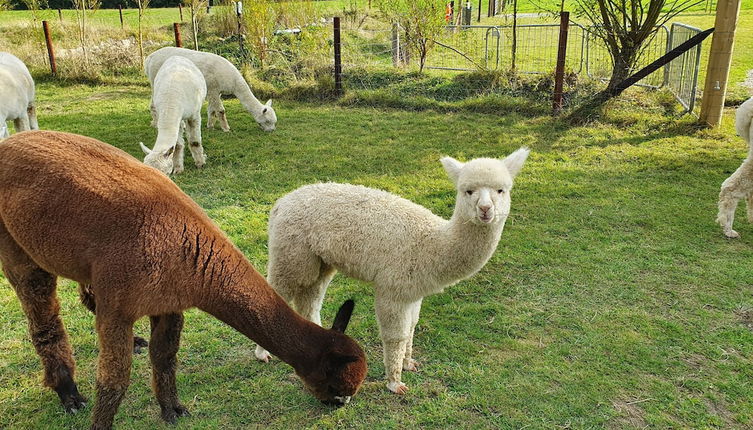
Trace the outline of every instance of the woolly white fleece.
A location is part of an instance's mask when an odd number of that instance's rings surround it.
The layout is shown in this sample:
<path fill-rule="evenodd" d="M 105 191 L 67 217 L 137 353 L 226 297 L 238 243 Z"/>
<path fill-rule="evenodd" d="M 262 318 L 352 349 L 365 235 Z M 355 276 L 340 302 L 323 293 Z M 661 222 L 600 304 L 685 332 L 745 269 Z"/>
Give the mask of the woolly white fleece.
<path fill-rule="evenodd" d="M 0 51 L 0 99 L 0 138 L 7 138 L 10 134 L 5 121 L 13 120 L 16 132 L 32 129 L 38 129 L 35 105 L 35 85 L 32 77 L 24 63 L 18 58 L 12 54 Z"/>
<path fill-rule="evenodd" d="M 189 140 L 189 147 L 197 167 L 202 167 L 206 162 L 201 139 L 201 107 L 207 91 L 204 79 L 198 68 L 190 60 L 177 56 L 167 59 L 156 75 L 153 84 L 152 104 L 158 130 L 156 142 L 152 151 L 142 144 L 140 144 L 146 155 L 144 162 L 168 175 L 172 173 L 179 173 L 183 171 L 184 142 L 183 135 L 185 130 Z"/>
<path fill-rule="evenodd" d="M 422 299 L 478 272 L 495 251 L 510 209 L 510 194 L 514 178 L 520 171 L 529 153 L 528 148 L 521 148 L 503 160 L 483 158 L 462 163 L 447 156 L 440 161 L 457 189 L 455 210 L 450 221 L 440 218 L 424 207 L 384 191 L 348 184 L 325 183 L 304 186 L 279 199 L 271 211 L 269 222 L 269 253 L 268 282 L 304 317 L 320 324 L 319 314 L 326 289 L 337 270 L 349 276 L 373 283 L 375 290 L 376 315 L 379 323 L 389 390 L 402 394 L 408 389 L 401 381 L 401 370 L 415 370 L 417 364 L 412 358 L 413 332 L 418 319 Z M 266 362 L 270 354 L 257 347 L 256 357 Z"/>
<path fill-rule="evenodd" d="M 196 65 L 203 75 L 206 81 L 208 106 L 207 111 L 207 125 L 211 128 L 218 119 L 224 132 L 230 130 L 226 117 L 224 105 L 221 100 L 221 94 L 232 94 L 236 96 L 244 107 L 254 118 L 264 131 L 273 131 L 276 126 L 277 118 L 270 99 L 263 105 L 253 94 L 249 86 L 235 66 L 224 58 L 216 54 L 175 47 L 164 47 L 149 55 L 145 61 L 145 70 L 150 82 L 154 83 L 154 78 L 165 60 L 173 56 L 181 56 L 189 59 Z"/>
<path fill-rule="evenodd" d="M 724 235 L 730 238 L 736 238 L 740 236 L 732 227 L 735 213 L 739 200 L 746 198 L 748 222 L 753 222 L 753 97 L 739 106 L 736 112 L 736 119 L 735 123 L 737 134 L 743 138 L 749 147 L 748 156 L 737 170 L 722 183 L 719 197 L 717 222 L 722 226 Z"/>

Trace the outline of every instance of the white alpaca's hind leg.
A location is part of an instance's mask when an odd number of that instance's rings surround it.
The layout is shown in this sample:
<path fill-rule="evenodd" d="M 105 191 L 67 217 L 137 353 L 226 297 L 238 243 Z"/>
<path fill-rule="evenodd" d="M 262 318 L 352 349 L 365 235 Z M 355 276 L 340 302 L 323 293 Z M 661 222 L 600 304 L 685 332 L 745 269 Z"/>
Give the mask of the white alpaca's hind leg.
<path fill-rule="evenodd" d="M 412 310 L 415 303 L 396 303 L 384 298 L 378 290 L 375 303 L 376 314 L 380 329 L 380 335 L 383 345 L 383 353 L 385 369 L 388 382 L 386 387 L 394 393 L 402 395 L 408 392 L 408 386 L 402 382 L 401 378 L 404 360 L 406 356 L 406 348 L 409 340 L 412 323 Z"/>
<path fill-rule="evenodd" d="M 747 172 L 747 159 L 731 176 L 724 181 L 721 187 L 718 204 L 718 214 L 716 220 L 722 227 L 724 235 L 729 238 L 736 238 L 740 236 L 736 231 L 732 229 L 735 213 L 739 200 L 746 198 L 751 190 L 749 190 L 748 182 L 741 179 Z"/>
<path fill-rule="evenodd" d="M 290 303 L 299 314 L 315 323 L 321 325 L 319 313 L 326 288 L 335 273 L 335 270 L 325 266 L 319 257 L 311 252 L 306 245 L 294 238 L 287 244 L 296 244 L 283 249 L 270 248 L 269 255 L 268 275 L 267 279 L 270 285 L 286 302 Z M 260 346 L 256 346 L 255 357 L 260 361 L 268 362 L 271 357 L 270 353 Z"/>
<path fill-rule="evenodd" d="M 748 194 L 746 198 L 746 204 L 747 218 L 748 222 L 753 223 L 753 191 L 750 191 L 752 192 Z"/>

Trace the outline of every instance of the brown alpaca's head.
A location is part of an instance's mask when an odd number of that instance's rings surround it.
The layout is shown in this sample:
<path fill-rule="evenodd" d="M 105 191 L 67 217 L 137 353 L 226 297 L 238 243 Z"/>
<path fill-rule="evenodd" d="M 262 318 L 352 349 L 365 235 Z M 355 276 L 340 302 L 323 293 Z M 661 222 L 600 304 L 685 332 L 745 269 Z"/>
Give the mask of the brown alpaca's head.
<path fill-rule="evenodd" d="M 367 366 L 364 352 L 354 340 L 344 334 L 352 313 L 354 306 L 353 300 L 347 300 L 340 308 L 336 316 L 331 330 L 327 330 L 327 335 L 324 341 L 325 345 L 312 358 L 312 362 L 297 371 L 307 389 L 319 400 L 327 404 L 342 405 L 348 403 L 350 399 L 358 390 L 362 384 L 367 372 Z"/>

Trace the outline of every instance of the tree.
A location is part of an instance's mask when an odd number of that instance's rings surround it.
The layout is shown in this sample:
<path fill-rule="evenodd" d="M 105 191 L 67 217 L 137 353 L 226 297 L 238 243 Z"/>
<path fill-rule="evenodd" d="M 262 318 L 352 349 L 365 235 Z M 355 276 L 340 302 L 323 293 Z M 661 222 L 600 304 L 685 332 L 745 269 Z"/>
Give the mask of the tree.
<path fill-rule="evenodd" d="M 88 37 L 87 16 L 89 15 L 98 9 L 100 5 L 100 0 L 71 0 L 76 11 L 78 35 L 81 46 L 85 64 L 89 66 L 89 61 L 87 48 L 88 44 Z"/>
<path fill-rule="evenodd" d="M 423 71 L 428 54 L 434 45 L 435 41 L 444 29 L 446 24 L 444 19 L 445 9 L 445 0 L 377 0 L 376 5 L 389 21 L 398 23 L 404 29 L 406 43 L 412 51 L 417 52 L 419 56 L 419 71 Z"/>
<path fill-rule="evenodd" d="M 604 42 L 612 60 L 613 68 L 607 87 L 608 92 L 636 71 L 636 67 L 648 43 L 655 37 L 658 29 L 680 13 L 703 2 L 705 0 L 575 0 L 576 7 L 574 12 L 580 17 L 586 17 L 593 25 L 589 28 L 589 32 Z"/>
<path fill-rule="evenodd" d="M 143 38 L 142 25 L 143 20 L 146 10 L 149 6 L 150 0 L 136 0 L 137 5 L 138 9 L 138 41 L 139 51 L 141 62 L 142 67 L 144 63 Z"/>
<path fill-rule="evenodd" d="M 183 5 L 188 7 L 190 12 L 191 20 L 191 26 L 192 34 L 194 42 L 194 49 L 199 51 L 198 37 L 199 27 L 199 23 L 204 13 L 204 11 L 208 3 L 208 0 L 183 0 Z"/>

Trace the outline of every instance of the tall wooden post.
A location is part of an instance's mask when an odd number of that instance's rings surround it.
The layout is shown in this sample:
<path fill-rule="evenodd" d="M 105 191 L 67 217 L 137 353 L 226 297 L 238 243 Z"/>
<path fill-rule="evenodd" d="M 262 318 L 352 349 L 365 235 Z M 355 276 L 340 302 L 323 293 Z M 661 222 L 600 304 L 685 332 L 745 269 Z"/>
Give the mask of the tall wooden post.
<path fill-rule="evenodd" d="M 57 75 L 56 61 L 55 60 L 54 51 L 52 43 L 51 38 L 48 22 L 46 21 L 42 21 L 43 29 L 45 37 L 48 54 L 50 62 L 51 72 L 52 75 L 55 76 Z"/>
<path fill-rule="evenodd" d="M 178 47 L 182 47 L 182 39 L 180 31 L 180 24 L 178 23 L 173 23 L 174 32 L 175 46 Z"/>
<path fill-rule="evenodd" d="M 180 18 L 180 22 L 182 22 L 184 21 L 183 16 L 182 4 L 180 2 L 178 5 Z"/>
<path fill-rule="evenodd" d="M 555 74 L 555 81 L 553 99 L 553 114 L 556 115 L 561 112 L 563 105 L 563 86 L 568 34 L 569 26 L 569 12 L 561 12 L 560 27 L 557 60 Z"/>
<path fill-rule="evenodd" d="M 120 4 L 118 5 L 119 11 L 119 16 L 121 25 L 121 29 L 124 29 L 124 25 L 122 9 L 122 5 Z"/>
<path fill-rule="evenodd" d="M 704 88 L 699 121 L 713 127 L 720 125 L 723 109 L 727 86 L 735 33 L 739 12 L 741 0 L 718 0 L 716 14 L 714 34 L 712 40 Z"/>
<path fill-rule="evenodd" d="M 342 94 L 342 87 L 341 76 L 342 72 L 341 59 L 341 45 L 340 22 L 340 17 L 334 17 L 333 23 L 334 27 L 334 65 L 335 89 L 337 94 L 340 95 Z"/>

